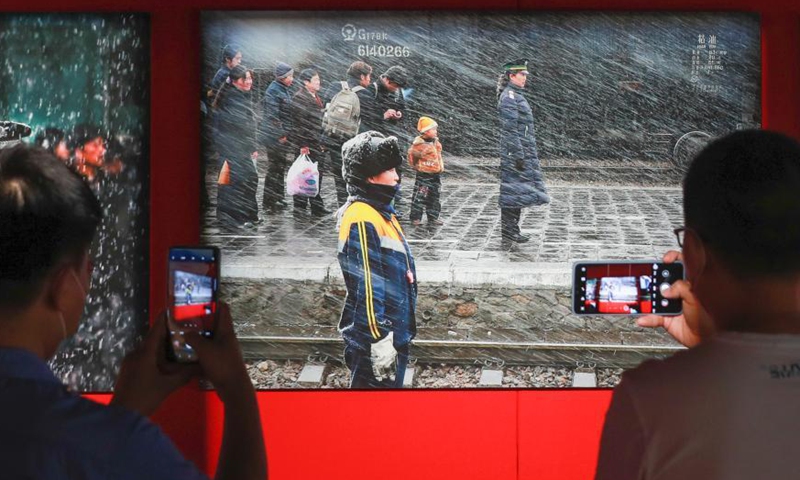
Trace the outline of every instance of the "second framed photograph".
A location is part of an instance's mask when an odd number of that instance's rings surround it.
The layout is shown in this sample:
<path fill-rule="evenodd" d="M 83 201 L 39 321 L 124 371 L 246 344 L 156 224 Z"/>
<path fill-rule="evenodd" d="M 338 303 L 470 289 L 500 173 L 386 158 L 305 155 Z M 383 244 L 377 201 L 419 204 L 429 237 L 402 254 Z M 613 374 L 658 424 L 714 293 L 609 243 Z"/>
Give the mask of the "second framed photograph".
<path fill-rule="evenodd" d="M 575 261 L 654 261 L 676 246 L 673 229 L 682 224 L 681 180 L 694 154 L 713 139 L 735 130 L 761 127 L 761 68 L 760 23 L 757 15 L 730 12 L 628 13 L 592 12 L 206 12 L 202 14 L 203 208 L 202 242 L 220 246 L 222 259 L 220 299 L 229 302 L 254 382 L 260 388 L 538 388 L 615 385 L 624 369 L 682 348 L 662 332 L 637 328 L 631 316 L 573 314 L 572 273 Z"/>

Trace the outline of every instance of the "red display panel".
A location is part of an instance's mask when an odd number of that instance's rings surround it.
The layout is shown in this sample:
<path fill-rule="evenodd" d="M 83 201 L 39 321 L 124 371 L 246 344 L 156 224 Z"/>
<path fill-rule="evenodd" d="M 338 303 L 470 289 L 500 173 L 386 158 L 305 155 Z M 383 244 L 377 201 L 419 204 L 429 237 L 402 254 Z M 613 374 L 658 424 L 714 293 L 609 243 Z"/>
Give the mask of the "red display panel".
<path fill-rule="evenodd" d="M 329 478 L 367 479 L 408 473 L 404 478 L 465 478 L 576 479 L 592 477 L 603 416 L 610 397 L 610 391 L 508 392 L 428 391 L 406 395 L 380 392 L 361 397 L 358 392 L 267 392 L 259 394 L 272 478 L 327 478 L 315 472 L 333 472 Z M 220 8 L 220 3 L 209 0 L 178 0 L 171 2 L 120 0 L 65 0 L 57 4 L 44 0 L 32 0 L 25 3 L 4 4 L 1 10 L 26 11 L 142 11 L 151 13 L 152 76 L 151 111 L 151 313 L 157 313 L 165 307 L 167 249 L 170 245 L 194 243 L 199 237 L 199 58 L 192 53 L 199 40 L 199 10 Z M 800 5 L 794 0 L 761 1 L 751 0 L 657 0 L 646 3 L 646 9 L 693 10 L 742 10 L 762 13 L 763 126 L 800 138 Z M 163 406 L 156 418 L 190 459 L 208 467 L 216 455 L 222 426 L 220 409 L 214 394 L 186 389 Z M 330 4 L 320 0 L 263 2 L 241 0 L 224 5 L 231 9 L 403 8 L 542 9 L 641 9 L 643 3 L 632 0 L 592 0 L 499 2 L 414 1 L 378 7 L 358 0 Z M 388 447 L 382 447 L 381 454 L 389 454 L 384 470 L 351 467 L 352 451 L 345 448 L 353 438 L 361 448 L 378 425 L 396 429 Z M 381 423 L 379 417 L 364 414 L 379 411 L 388 422 Z"/>

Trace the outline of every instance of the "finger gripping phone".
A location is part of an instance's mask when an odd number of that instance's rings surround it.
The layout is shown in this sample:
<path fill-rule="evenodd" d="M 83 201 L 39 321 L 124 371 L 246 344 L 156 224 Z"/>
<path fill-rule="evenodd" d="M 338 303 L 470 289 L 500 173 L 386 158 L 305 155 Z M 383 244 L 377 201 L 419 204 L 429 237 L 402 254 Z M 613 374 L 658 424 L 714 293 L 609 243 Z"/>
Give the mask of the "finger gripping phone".
<path fill-rule="evenodd" d="M 170 248 L 168 259 L 168 300 L 167 327 L 169 332 L 167 354 L 168 360 L 184 363 L 197 362 L 196 352 L 185 342 L 185 334 L 189 332 L 198 332 L 202 335 L 209 338 L 213 337 L 218 309 L 218 293 L 220 256 L 218 247 L 204 246 L 188 247 L 176 246 Z"/>
<path fill-rule="evenodd" d="M 573 291 L 572 296 L 574 313 L 581 315 L 643 315 L 647 314 L 666 315 L 678 315 L 682 313 L 682 301 L 678 299 L 669 299 L 663 296 L 663 292 L 675 282 L 684 278 L 684 269 L 681 263 L 666 263 L 639 261 L 629 262 L 601 261 L 599 262 L 579 262 L 574 264 L 573 273 Z"/>

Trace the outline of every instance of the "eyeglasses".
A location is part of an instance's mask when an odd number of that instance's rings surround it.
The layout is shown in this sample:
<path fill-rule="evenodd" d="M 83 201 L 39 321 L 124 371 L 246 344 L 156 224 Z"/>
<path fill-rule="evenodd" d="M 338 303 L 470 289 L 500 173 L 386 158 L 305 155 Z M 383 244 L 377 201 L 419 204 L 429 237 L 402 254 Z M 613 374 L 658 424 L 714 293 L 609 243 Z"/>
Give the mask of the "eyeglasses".
<path fill-rule="evenodd" d="M 684 238 L 685 238 L 685 234 L 688 229 L 687 227 L 678 227 L 673 230 L 674 233 L 679 247 L 683 248 Z"/>

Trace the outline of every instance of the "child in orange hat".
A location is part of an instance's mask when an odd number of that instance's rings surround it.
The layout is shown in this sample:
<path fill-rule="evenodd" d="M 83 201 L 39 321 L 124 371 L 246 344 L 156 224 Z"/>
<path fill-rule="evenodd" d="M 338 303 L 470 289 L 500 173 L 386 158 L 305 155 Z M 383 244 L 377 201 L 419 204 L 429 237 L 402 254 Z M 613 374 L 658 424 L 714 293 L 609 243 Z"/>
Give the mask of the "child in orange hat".
<path fill-rule="evenodd" d="M 414 140 L 408 152 L 408 161 L 416 172 L 416 180 L 413 192 L 410 219 L 415 227 L 420 225 L 424 208 L 429 224 L 440 225 L 444 224 L 439 218 L 441 207 L 440 201 L 441 185 L 441 174 L 444 170 L 442 155 L 442 146 L 438 138 L 438 124 L 431 117 L 421 116 L 418 122 L 417 128 L 420 133 Z"/>

